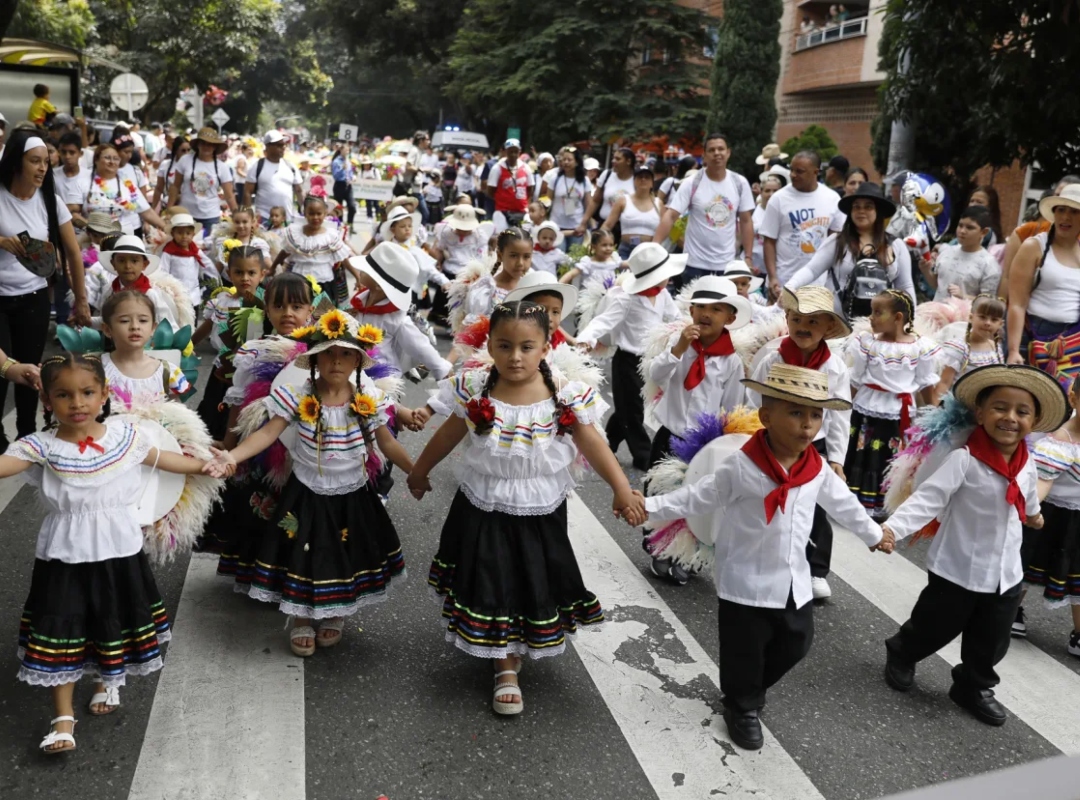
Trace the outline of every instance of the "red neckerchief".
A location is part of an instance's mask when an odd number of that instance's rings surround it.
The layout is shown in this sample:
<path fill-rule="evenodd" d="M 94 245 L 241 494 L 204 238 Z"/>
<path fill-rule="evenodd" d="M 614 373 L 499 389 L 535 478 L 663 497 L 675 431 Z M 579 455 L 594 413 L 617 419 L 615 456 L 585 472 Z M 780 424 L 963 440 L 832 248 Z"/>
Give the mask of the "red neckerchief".
<path fill-rule="evenodd" d="M 357 313 L 376 315 L 384 315 L 393 313 L 399 310 L 390 302 L 381 303 L 373 306 L 365 306 L 361 298 L 369 296 L 369 292 L 365 290 L 357 293 L 351 300 L 350 304 Z"/>
<path fill-rule="evenodd" d="M 635 293 L 639 296 L 650 298 L 658 296 L 664 289 L 666 287 L 657 286 Z"/>
<path fill-rule="evenodd" d="M 96 442 L 92 436 L 87 436 L 86 440 L 79 440 L 77 443 L 80 454 L 85 452 L 87 448 L 90 448 L 96 450 L 100 453 L 104 454 L 105 450 L 103 446 Z"/>
<path fill-rule="evenodd" d="M 711 356 L 733 354 L 734 350 L 729 332 L 725 329 L 715 341 L 706 348 L 698 341 L 692 341 L 691 345 L 697 355 L 684 380 L 684 388 L 691 391 L 704 380 L 706 373 L 706 359 Z"/>
<path fill-rule="evenodd" d="M 534 245 L 534 250 L 541 253 L 546 253 L 554 251 L 556 249 L 554 246 L 548 247 L 543 247 L 538 244 Z"/>
<path fill-rule="evenodd" d="M 777 484 L 777 488 L 767 494 L 764 500 L 764 507 L 766 524 L 770 523 L 777 510 L 785 512 L 788 493 L 791 488 L 803 485 L 811 481 L 820 473 L 822 466 L 821 456 L 813 446 L 807 447 L 789 471 L 785 472 L 768 445 L 766 431 L 762 429 L 757 431 L 741 449 L 764 474 L 768 478 Z"/>
<path fill-rule="evenodd" d="M 1005 497 L 1007 504 L 1015 507 L 1021 523 L 1026 523 L 1026 500 L 1016 479 L 1028 461 L 1028 451 L 1025 440 L 1021 440 L 1008 463 L 987 432 L 980 426 L 973 431 L 966 445 L 972 456 L 1006 479 L 1008 483 Z"/>
<path fill-rule="evenodd" d="M 112 288 L 114 292 L 126 290 L 131 290 L 146 294 L 152 288 L 152 284 L 145 274 L 140 274 L 139 278 L 132 285 L 124 286 L 119 277 L 115 278 L 112 282 Z"/>
<path fill-rule="evenodd" d="M 561 329 L 557 329 L 551 336 L 551 345 L 553 348 L 565 343 L 566 343 L 566 338 Z"/>
<path fill-rule="evenodd" d="M 913 394 L 909 393 L 904 393 L 895 395 L 899 398 L 901 404 L 900 427 L 901 440 L 906 444 L 907 440 L 906 432 L 911 427 L 912 421 L 912 417 L 911 412 L 915 404 L 915 400 Z M 864 386 L 873 390 L 892 394 L 896 393 L 878 384 L 864 384 Z"/>
<path fill-rule="evenodd" d="M 831 355 L 831 350 L 823 338 L 817 348 L 805 362 L 802 351 L 792 337 L 788 336 L 783 338 L 779 347 L 779 352 L 784 362 L 789 365 L 808 368 L 816 370 L 820 370 L 829 359 Z"/>
<path fill-rule="evenodd" d="M 197 257 L 200 251 L 198 246 L 192 241 L 187 248 L 182 248 L 174 241 L 170 240 L 163 249 L 163 252 L 170 255 L 184 257 Z"/>

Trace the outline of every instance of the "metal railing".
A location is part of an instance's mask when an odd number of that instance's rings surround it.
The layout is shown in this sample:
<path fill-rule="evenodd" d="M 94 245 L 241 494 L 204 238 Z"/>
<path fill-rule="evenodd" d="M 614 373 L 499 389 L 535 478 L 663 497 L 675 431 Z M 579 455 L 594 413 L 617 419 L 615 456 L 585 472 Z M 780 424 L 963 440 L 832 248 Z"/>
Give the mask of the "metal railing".
<path fill-rule="evenodd" d="M 799 35 L 796 40 L 795 52 L 845 39 L 866 35 L 867 29 L 868 17 L 861 17 Z"/>

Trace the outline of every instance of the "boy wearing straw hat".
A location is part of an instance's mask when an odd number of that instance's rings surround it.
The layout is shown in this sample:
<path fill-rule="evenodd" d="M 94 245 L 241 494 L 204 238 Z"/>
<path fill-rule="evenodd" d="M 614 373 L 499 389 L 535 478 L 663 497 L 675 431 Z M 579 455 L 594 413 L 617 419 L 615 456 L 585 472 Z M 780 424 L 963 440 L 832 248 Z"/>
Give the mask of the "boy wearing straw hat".
<path fill-rule="evenodd" d="M 928 532 L 934 540 L 927 554 L 928 583 L 899 632 L 887 640 L 886 681 L 896 690 L 906 692 L 914 686 L 915 665 L 962 634 L 961 662 L 953 667 L 949 698 L 987 725 L 1000 726 L 1006 722 L 1006 713 L 993 694 L 999 678 L 994 668 L 1009 651 L 1012 625 L 1021 600 L 1024 571 L 1021 557 L 1022 525 L 1038 530 L 1043 524 L 1037 490 L 1037 471 L 1034 459 L 1029 458 L 1025 437 L 1033 431 L 1052 432 L 1072 415 L 1064 390 L 1053 377 L 1031 366 L 988 365 L 965 374 L 953 387 L 954 398 L 973 413 L 976 426 L 965 444 L 952 451 L 938 469 L 894 512 L 883 529 L 897 539 Z"/>
<path fill-rule="evenodd" d="M 851 401 L 850 372 L 842 356 L 833 357 L 826 340 L 846 337 L 852 332 L 844 318 L 835 312 L 833 293 L 821 286 L 805 286 L 794 292 L 786 288 L 781 290 L 780 303 L 787 316 L 789 335 L 783 338 L 778 349 L 763 357 L 751 377 L 762 382 L 774 364 L 781 363 L 818 370 L 827 377 L 830 395 Z M 811 584 L 815 600 L 825 600 L 832 595 L 827 579 L 830 569 L 833 532 L 825 512 L 817 507 L 807 549 L 811 572 Z M 813 443 L 819 454 L 825 457 L 830 468 L 844 480 L 843 470 L 850 438 L 850 409 L 828 409 L 824 412 L 822 426 Z M 747 403 L 753 406 L 759 405 L 752 396 Z"/>
<path fill-rule="evenodd" d="M 762 395 L 759 417 L 763 427 L 737 452 L 721 463 L 714 473 L 669 494 L 645 498 L 643 507 L 651 519 L 683 519 L 724 510 L 715 516 L 715 576 L 719 609 L 720 679 L 728 731 L 733 742 L 744 749 L 759 750 L 764 743 L 759 716 L 768 689 L 808 654 L 813 637 L 813 608 L 809 568 L 804 554 L 818 503 L 872 549 L 891 553 L 892 544 L 835 472 L 829 469 L 812 444 L 821 426 L 824 410 L 850 408 L 850 401 L 830 395 L 827 376 L 818 370 L 776 363 L 763 381 L 744 379 L 745 387 Z"/>

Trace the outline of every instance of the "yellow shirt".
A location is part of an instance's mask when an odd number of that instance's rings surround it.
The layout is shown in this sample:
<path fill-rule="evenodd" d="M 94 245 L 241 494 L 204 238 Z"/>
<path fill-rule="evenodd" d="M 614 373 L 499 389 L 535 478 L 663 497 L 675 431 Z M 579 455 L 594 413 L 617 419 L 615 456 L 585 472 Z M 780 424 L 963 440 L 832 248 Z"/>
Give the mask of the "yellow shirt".
<path fill-rule="evenodd" d="M 28 119 L 36 124 L 44 124 L 48 114 L 56 113 L 57 109 L 47 98 L 36 97 L 31 104 L 28 113 Z"/>

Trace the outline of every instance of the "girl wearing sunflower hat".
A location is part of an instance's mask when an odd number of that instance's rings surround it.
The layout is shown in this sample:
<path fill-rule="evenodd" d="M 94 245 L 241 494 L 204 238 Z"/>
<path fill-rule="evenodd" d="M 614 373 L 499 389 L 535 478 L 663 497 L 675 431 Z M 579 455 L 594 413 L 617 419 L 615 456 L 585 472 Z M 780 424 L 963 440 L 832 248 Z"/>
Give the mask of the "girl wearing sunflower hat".
<path fill-rule="evenodd" d="M 383 600 L 392 579 L 405 573 L 399 537 L 373 486 L 381 467 L 376 447 L 399 468 L 409 473 L 413 462 L 387 429 L 389 399 L 363 370 L 374 362 L 365 352 L 381 342 L 381 330 L 371 325 L 361 326 L 337 309 L 323 314 L 314 325 L 294 330 L 290 335 L 308 348 L 294 363 L 311 374 L 301 385 L 281 384 L 263 401 L 271 419 L 232 450 L 218 456 L 230 475 L 239 463 L 266 450 L 288 430 L 294 434 L 286 444 L 292 460 L 292 471 L 259 544 L 255 559 L 260 565 L 245 592 L 257 599 L 278 604 L 279 609 L 295 618 L 289 639 L 294 654 L 310 657 L 317 647 L 331 647 L 340 641 L 345 618 L 365 605 Z M 311 626 L 319 620 L 318 634 Z"/>

